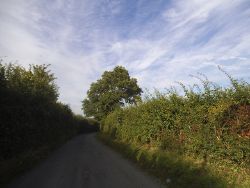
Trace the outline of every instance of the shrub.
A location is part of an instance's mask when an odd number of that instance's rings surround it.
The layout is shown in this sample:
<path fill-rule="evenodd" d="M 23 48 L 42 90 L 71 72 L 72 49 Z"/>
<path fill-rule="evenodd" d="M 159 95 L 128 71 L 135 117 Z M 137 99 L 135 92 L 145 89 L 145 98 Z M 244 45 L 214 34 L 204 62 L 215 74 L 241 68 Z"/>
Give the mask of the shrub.
<path fill-rule="evenodd" d="M 179 153 L 192 154 L 211 159 L 219 159 L 228 160 L 235 164 L 246 167 L 250 162 L 250 142 L 249 138 L 250 134 L 250 86 L 247 82 L 240 80 L 236 80 L 226 73 L 232 84 L 230 88 L 222 88 L 213 83 L 209 82 L 207 78 L 203 79 L 197 78 L 202 82 L 203 88 L 200 88 L 197 84 L 188 89 L 184 84 L 180 84 L 184 90 L 184 95 L 178 94 L 175 89 L 171 89 L 166 93 L 157 92 L 136 106 L 131 106 L 116 110 L 115 112 L 109 114 L 102 123 L 102 131 L 109 134 L 112 138 L 116 138 L 123 142 L 147 145 L 150 147 L 156 147 L 162 150 L 171 150 Z"/>
<path fill-rule="evenodd" d="M 58 101 L 58 90 L 55 82 L 55 76 L 50 71 L 48 65 L 30 65 L 29 69 L 13 64 L 3 64 L 0 61 L 0 160 L 6 160 L 19 155 L 19 154 L 34 150 L 42 146 L 47 146 L 64 141 L 76 134 L 80 126 L 85 126 L 84 132 L 88 124 L 88 120 L 84 120 L 74 115 L 68 105 L 63 104 Z"/>

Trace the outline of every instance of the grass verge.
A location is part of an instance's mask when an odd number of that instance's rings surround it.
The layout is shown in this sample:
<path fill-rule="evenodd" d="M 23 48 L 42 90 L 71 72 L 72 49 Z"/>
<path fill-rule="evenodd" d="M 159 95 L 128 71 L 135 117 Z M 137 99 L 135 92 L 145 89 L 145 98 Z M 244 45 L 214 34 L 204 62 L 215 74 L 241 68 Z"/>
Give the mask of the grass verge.
<path fill-rule="evenodd" d="M 151 174 L 161 179 L 165 186 L 171 188 L 187 187 L 198 188 L 213 188 L 236 187 L 240 187 L 245 188 L 250 187 L 250 178 L 247 170 L 241 169 L 241 171 L 233 171 L 234 167 L 231 165 L 227 166 L 220 161 L 215 161 L 209 162 L 205 161 L 201 158 L 197 158 L 193 156 L 178 155 L 177 153 L 163 151 L 156 149 L 158 148 L 153 149 L 146 146 L 141 145 L 141 146 L 129 144 L 116 140 L 112 140 L 109 136 L 102 133 L 101 132 L 98 136 L 99 139 L 103 141 L 106 145 L 110 146 L 127 158 L 133 161 L 137 164 L 142 168 Z"/>

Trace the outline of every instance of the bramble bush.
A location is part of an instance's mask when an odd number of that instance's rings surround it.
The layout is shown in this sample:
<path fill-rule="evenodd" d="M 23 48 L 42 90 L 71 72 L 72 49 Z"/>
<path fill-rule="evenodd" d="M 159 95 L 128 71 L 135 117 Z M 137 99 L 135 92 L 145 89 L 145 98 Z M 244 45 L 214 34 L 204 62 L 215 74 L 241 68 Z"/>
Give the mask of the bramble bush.
<path fill-rule="evenodd" d="M 196 77 L 201 81 L 203 88 L 196 84 L 191 87 L 188 87 L 179 82 L 184 91 L 184 95 L 178 93 L 176 89 L 172 88 L 165 93 L 157 92 L 136 106 L 131 106 L 118 109 L 107 116 L 101 123 L 101 132 L 108 134 L 112 138 L 127 143 L 142 145 L 147 145 L 148 147 L 157 148 L 162 151 L 172 151 L 181 154 L 190 154 L 203 157 L 212 160 L 223 160 L 233 164 L 236 164 L 242 167 L 249 167 L 250 161 L 250 84 L 242 80 L 236 80 L 222 70 L 231 81 L 231 86 L 227 88 L 223 88 L 211 82 L 203 75 Z"/>

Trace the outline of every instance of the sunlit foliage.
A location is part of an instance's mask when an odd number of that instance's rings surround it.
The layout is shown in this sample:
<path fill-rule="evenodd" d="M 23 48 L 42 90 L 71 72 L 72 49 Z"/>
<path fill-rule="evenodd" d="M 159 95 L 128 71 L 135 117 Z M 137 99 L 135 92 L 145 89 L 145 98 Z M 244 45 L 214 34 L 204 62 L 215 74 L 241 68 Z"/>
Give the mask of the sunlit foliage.
<path fill-rule="evenodd" d="M 201 86 L 195 85 L 192 87 L 187 87 L 180 83 L 184 91 L 184 95 L 180 94 L 173 88 L 166 93 L 157 92 L 139 105 L 117 110 L 109 115 L 102 123 L 102 131 L 109 134 L 113 138 L 123 141 L 125 143 L 136 143 L 158 148 L 162 150 L 178 152 L 180 154 L 194 154 L 198 156 L 202 156 L 207 159 L 226 160 L 238 165 L 246 167 L 250 164 L 250 84 L 241 80 L 236 80 L 226 73 L 231 82 L 231 87 L 223 88 L 209 81 L 205 76 L 201 75 L 197 77 L 202 82 Z"/>

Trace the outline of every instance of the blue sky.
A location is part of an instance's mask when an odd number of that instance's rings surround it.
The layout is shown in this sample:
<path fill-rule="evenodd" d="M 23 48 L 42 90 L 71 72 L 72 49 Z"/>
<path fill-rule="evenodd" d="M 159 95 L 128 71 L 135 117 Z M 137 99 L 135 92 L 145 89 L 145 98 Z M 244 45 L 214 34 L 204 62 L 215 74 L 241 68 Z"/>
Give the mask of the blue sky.
<path fill-rule="evenodd" d="M 128 69 L 132 77 L 136 77 L 141 87 L 151 90 L 155 88 L 162 90 L 176 84 L 175 80 L 187 84 L 191 84 L 198 81 L 188 75 L 201 72 L 207 75 L 210 80 L 225 85 L 229 84 L 225 75 L 218 70 L 218 65 L 235 77 L 250 81 L 250 0 L 244 0 L 134 0 L 34 0 L 0 0 L 0 54 L 7 62 L 18 60 L 19 64 L 26 66 L 31 63 L 40 64 L 51 64 L 51 68 L 57 78 L 61 101 L 70 105 L 74 112 L 81 113 L 81 103 L 91 83 L 98 79 L 105 70 L 110 70 L 117 65 L 123 65 Z"/>

